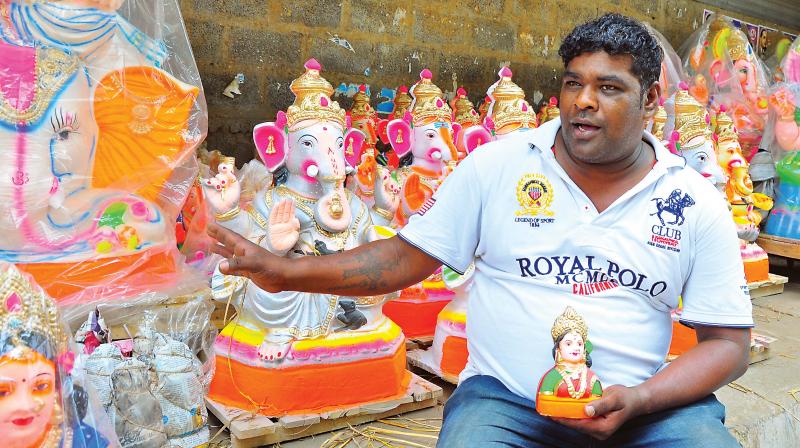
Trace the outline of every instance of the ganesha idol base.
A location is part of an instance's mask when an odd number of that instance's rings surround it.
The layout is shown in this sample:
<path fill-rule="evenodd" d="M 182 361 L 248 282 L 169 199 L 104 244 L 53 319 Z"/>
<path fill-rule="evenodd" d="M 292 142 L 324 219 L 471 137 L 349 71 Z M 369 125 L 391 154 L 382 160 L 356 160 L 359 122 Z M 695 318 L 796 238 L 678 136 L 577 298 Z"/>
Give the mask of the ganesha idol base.
<path fill-rule="evenodd" d="M 767 253 L 755 243 L 740 243 L 740 251 L 744 266 L 745 277 L 748 283 L 760 282 L 769 280 L 769 262 Z"/>
<path fill-rule="evenodd" d="M 384 314 L 400 326 L 406 337 L 411 338 L 426 338 L 433 337 L 437 323 L 437 317 L 442 309 L 454 298 L 454 293 L 446 288 L 444 282 L 439 279 L 434 280 L 437 274 L 419 284 L 402 290 L 399 298 L 385 303 L 383 309 Z"/>
<path fill-rule="evenodd" d="M 88 259 L 84 261 L 53 263 L 19 263 L 16 267 L 32 276 L 46 292 L 58 302 L 81 303 L 112 299 L 116 297 L 128 297 L 163 287 L 168 287 L 174 285 L 179 268 L 178 260 L 182 257 L 173 244 L 162 244 L 133 254 L 102 258 Z"/>
<path fill-rule="evenodd" d="M 432 346 L 427 351 L 418 350 L 408 353 L 413 364 L 439 376 L 450 383 L 458 384 L 460 374 L 465 367 L 469 356 L 466 335 L 466 310 L 452 310 L 455 299 L 439 313 Z"/>
<path fill-rule="evenodd" d="M 221 332 L 215 343 L 216 371 L 210 387 L 209 398 L 221 404 L 270 416 L 318 413 L 339 409 L 396 399 L 406 394 L 411 377 L 406 368 L 406 354 L 403 333 L 392 321 L 385 319 L 374 328 L 366 331 L 358 330 L 334 333 L 324 338 L 298 340 L 293 343 L 288 355 L 280 361 L 265 361 L 258 356 L 258 348 L 265 334 L 232 322 Z"/>

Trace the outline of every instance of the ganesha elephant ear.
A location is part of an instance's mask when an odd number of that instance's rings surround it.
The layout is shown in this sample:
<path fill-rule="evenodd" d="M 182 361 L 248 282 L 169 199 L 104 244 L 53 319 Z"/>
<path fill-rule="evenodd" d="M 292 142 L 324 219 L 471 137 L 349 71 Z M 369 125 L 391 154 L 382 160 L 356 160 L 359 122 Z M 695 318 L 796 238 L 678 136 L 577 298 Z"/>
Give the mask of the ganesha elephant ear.
<path fill-rule="evenodd" d="M 253 138 L 258 152 L 263 162 L 270 172 L 273 172 L 282 166 L 287 156 L 288 140 L 283 126 L 279 126 L 280 116 L 278 121 L 274 123 L 264 123 L 256 125 L 253 131 Z"/>
<path fill-rule="evenodd" d="M 361 131 L 357 129 L 351 129 L 344 135 L 344 155 L 348 165 L 355 168 L 361 163 L 361 158 L 363 146 L 366 138 L 365 134 Z"/>
<path fill-rule="evenodd" d="M 483 126 L 479 125 L 477 126 L 471 126 L 464 131 L 464 145 L 468 154 L 474 151 L 478 147 L 490 141 L 494 138 L 490 132 Z"/>
<path fill-rule="evenodd" d="M 455 121 L 451 123 L 451 124 L 453 131 L 453 140 L 454 142 L 458 140 L 459 133 L 460 134 L 463 130 L 463 126 Z"/>
<path fill-rule="evenodd" d="M 387 131 L 387 126 L 390 120 L 386 119 L 379 119 L 376 126 L 376 131 L 381 141 L 385 144 L 390 144 Z"/>
<path fill-rule="evenodd" d="M 396 119 L 390 121 L 387 126 L 387 134 L 389 138 L 389 142 L 398 157 L 401 158 L 408 154 L 411 150 L 413 138 L 411 124 L 404 119 Z"/>
<path fill-rule="evenodd" d="M 187 138 L 186 133 L 200 89 L 181 82 L 162 70 L 153 67 L 137 66 L 113 71 L 105 75 L 99 82 L 95 91 L 93 104 L 98 132 L 92 183 L 95 188 L 113 187 L 135 192 L 147 199 L 158 202 L 164 186 L 174 170 L 194 148 L 195 141 Z M 121 179 L 136 184 L 120 184 Z"/>

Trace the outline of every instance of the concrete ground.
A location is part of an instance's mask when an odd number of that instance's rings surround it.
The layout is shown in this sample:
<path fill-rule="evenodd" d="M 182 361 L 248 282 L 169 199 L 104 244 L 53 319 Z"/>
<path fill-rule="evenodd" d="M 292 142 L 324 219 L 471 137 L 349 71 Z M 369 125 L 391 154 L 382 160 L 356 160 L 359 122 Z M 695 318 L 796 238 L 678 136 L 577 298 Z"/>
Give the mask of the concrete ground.
<path fill-rule="evenodd" d="M 753 299 L 753 311 L 757 332 L 778 339 L 770 345 L 771 356 L 767 359 L 752 365 L 744 376 L 717 392 L 717 396 L 725 404 L 727 411 L 726 425 L 745 448 L 777 448 L 800 447 L 800 266 L 792 268 L 779 258 L 770 271 L 791 278 L 782 294 Z M 330 438 L 333 434 L 322 434 L 315 436 L 280 444 L 284 448 L 317 448 Z M 435 407 L 410 413 L 404 416 L 415 419 L 440 419 L 442 414 L 442 404 Z M 444 388 L 444 400 L 452 393 L 454 386 L 424 372 L 414 371 L 420 375 Z M 434 441 L 404 437 L 423 446 L 434 446 Z M 374 423 L 360 426 L 362 428 L 370 425 L 399 430 L 403 429 Z M 441 421 L 432 420 L 427 423 L 440 425 Z M 348 448 L 357 446 L 349 443 Z M 392 446 L 405 446 L 400 443 Z"/>

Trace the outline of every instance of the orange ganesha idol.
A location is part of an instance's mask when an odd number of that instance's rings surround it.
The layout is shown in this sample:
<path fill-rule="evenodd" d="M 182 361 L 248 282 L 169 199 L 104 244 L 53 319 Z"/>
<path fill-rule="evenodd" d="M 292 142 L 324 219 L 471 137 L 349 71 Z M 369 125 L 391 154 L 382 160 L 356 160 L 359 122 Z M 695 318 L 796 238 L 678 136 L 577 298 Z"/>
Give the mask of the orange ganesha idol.
<path fill-rule="evenodd" d="M 590 370 L 592 345 L 588 339 L 588 328 L 583 318 L 571 307 L 567 307 L 555 321 L 550 333 L 554 342 L 552 353 L 555 360 L 555 366 L 544 374 L 539 384 L 536 403 L 536 409 L 538 413 L 545 416 L 569 418 L 589 418 L 584 409 L 586 404 L 599 398 L 602 394 L 602 386 L 594 372 Z"/>

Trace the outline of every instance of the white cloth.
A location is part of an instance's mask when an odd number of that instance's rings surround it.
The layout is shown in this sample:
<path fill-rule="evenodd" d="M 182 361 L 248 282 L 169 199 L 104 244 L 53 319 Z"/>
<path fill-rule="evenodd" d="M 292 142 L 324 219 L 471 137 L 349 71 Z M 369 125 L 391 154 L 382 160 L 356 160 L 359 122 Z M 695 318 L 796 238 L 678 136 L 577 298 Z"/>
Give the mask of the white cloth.
<path fill-rule="evenodd" d="M 671 311 L 677 307 L 679 294 L 683 296 L 683 322 L 734 327 L 752 327 L 752 313 L 734 224 L 724 201 L 710 183 L 646 132 L 645 138 L 656 150 L 657 163 L 645 178 L 600 214 L 555 160 L 552 149 L 561 120 L 551 120 L 539 128 L 507 140 L 485 144 L 467 157 L 434 195 L 435 202 L 425 214 L 414 216 L 399 233 L 400 237 L 462 273 L 475 258 L 476 272 L 469 299 L 467 328 L 469 360 L 460 380 L 479 374 L 490 375 L 502 381 L 511 391 L 534 401 L 540 377 L 553 366 L 551 328 L 556 317 L 569 305 L 586 319 L 593 348 L 593 369 L 604 384 L 638 385 L 653 375 L 662 366 L 671 338 Z M 684 222 L 666 208 L 681 203 Z M 660 204 L 664 223 L 655 215 Z"/>

